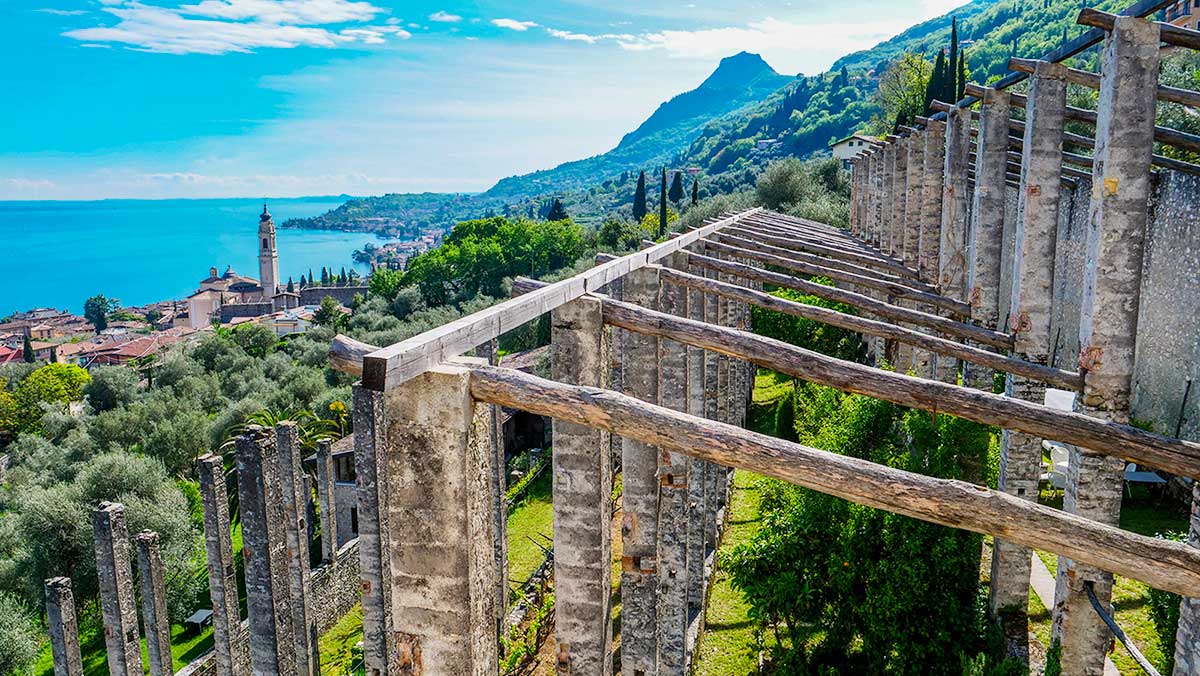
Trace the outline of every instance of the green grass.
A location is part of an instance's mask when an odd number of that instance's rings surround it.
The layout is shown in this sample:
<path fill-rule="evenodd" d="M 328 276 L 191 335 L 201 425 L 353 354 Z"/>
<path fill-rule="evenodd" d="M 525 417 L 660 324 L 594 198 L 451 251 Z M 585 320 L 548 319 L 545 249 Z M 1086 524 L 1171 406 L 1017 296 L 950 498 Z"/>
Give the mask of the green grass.
<path fill-rule="evenodd" d="M 1172 642 L 1161 642 L 1150 616 L 1148 601 L 1148 586 L 1141 582 L 1116 575 L 1113 599 L 1115 620 L 1150 662 L 1162 667 L 1167 651 L 1175 650 Z M 1120 525 L 1122 529 L 1150 536 L 1169 531 L 1185 531 L 1188 527 L 1187 516 L 1162 505 L 1156 505 L 1140 487 L 1135 487 L 1133 496 L 1126 498 L 1122 510 Z M 1144 673 L 1120 642 L 1110 656 L 1114 664 L 1123 676 L 1140 676 Z M 1038 615 L 1031 600 L 1030 621 L 1035 634 L 1049 647 L 1050 629 L 1050 614 Z M 1057 569 L 1058 557 L 1052 553 L 1039 551 L 1038 554 L 1053 575 Z M 1061 509 L 1061 496 L 1047 498 L 1044 494 L 1042 502 Z"/>
<path fill-rule="evenodd" d="M 543 547 L 551 547 L 553 528 L 552 473 L 547 471 L 532 483 L 523 498 L 513 506 L 508 515 L 507 530 L 510 587 L 519 585 L 529 578 L 541 564 L 546 556 Z"/>
<path fill-rule="evenodd" d="M 193 629 L 186 629 L 180 625 L 171 625 L 171 640 L 174 669 L 179 670 L 211 649 L 213 644 L 212 631 L 211 627 L 205 627 L 202 632 L 197 632 Z M 85 676 L 105 676 L 109 675 L 103 633 L 98 627 L 100 623 L 98 617 L 95 622 L 86 623 L 81 629 L 80 643 Z M 33 669 L 34 676 L 53 676 L 53 660 L 49 643 L 43 645 Z M 149 672 L 148 665 L 149 661 L 146 643 L 144 638 L 141 642 L 142 657 L 145 673 Z"/>
<path fill-rule="evenodd" d="M 361 603 L 356 605 L 327 632 L 319 638 L 318 645 L 321 663 L 320 673 L 327 676 L 343 676 L 347 674 L 362 673 L 354 671 L 362 659 L 361 651 L 356 647 L 363 638 Z"/>

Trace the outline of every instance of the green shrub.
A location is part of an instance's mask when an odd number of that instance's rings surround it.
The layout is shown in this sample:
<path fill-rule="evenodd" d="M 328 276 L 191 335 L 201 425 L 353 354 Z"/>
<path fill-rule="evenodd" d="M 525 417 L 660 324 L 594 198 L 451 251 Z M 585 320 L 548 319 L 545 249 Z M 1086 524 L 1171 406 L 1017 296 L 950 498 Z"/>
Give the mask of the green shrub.
<path fill-rule="evenodd" d="M 1180 615 L 1181 595 L 1153 588 L 1149 588 L 1148 598 L 1149 606 L 1149 613 L 1159 639 L 1159 644 L 1164 647 L 1163 652 L 1163 662 L 1159 666 L 1163 673 L 1171 673 L 1174 669 L 1174 646 Z M 1156 537 L 1182 542 L 1186 540 L 1186 533 L 1164 533 Z"/>
<path fill-rule="evenodd" d="M 794 442 L 798 440 L 796 431 L 795 418 L 795 406 L 794 393 L 790 392 L 777 401 L 774 414 L 774 435 L 779 438 Z"/>

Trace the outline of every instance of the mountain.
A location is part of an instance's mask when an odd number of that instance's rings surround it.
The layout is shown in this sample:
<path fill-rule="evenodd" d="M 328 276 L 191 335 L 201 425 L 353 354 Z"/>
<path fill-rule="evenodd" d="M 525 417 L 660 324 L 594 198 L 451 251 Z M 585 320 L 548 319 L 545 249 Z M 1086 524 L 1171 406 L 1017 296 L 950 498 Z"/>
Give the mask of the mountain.
<path fill-rule="evenodd" d="M 548 193 L 574 190 L 621 173 L 666 163 L 688 145 L 708 122 L 720 116 L 761 100 L 793 79 L 775 72 L 758 54 L 743 52 L 721 60 L 716 70 L 697 87 L 665 102 L 635 130 L 625 135 L 613 150 L 586 159 L 565 163 L 554 168 L 503 179 L 485 193 L 485 197 L 508 201 L 523 199 Z"/>

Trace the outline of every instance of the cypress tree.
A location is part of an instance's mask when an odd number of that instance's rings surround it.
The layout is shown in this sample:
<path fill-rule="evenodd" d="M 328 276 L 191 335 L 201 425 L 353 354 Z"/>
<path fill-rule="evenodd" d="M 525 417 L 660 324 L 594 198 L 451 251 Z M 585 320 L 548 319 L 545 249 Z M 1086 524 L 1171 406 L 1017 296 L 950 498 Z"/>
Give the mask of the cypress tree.
<path fill-rule="evenodd" d="M 958 83 L 959 63 L 958 63 L 960 56 L 956 17 L 952 21 L 952 28 L 949 61 L 947 65 L 944 95 L 950 97 L 946 102 L 949 103 L 956 103 L 961 97 L 956 95 L 962 86 Z"/>
<path fill-rule="evenodd" d="M 684 198 L 684 190 L 682 180 L 682 172 L 675 172 L 669 191 L 669 197 L 672 202 L 678 203 Z"/>
<path fill-rule="evenodd" d="M 299 283 L 300 288 L 304 288 L 307 285 L 305 276 L 302 273 Z"/>
<path fill-rule="evenodd" d="M 558 198 L 554 198 L 546 218 L 549 221 L 563 221 L 569 219 L 569 216 L 560 200 Z"/>
<path fill-rule="evenodd" d="M 23 342 L 23 359 L 25 363 L 29 363 L 31 364 L 35 362 L 35 356 L 29 336 L 25 336 Z"/>
<path fill-rule="evenodd" d="M 285 290 L 289 293 L 295 293 L 295 286 L 291 277 L 290 276 Z"/>
<path fill-rule="evenodd" d="M 323 266 L 321 276 L 321 285 L 325 286 L 329 285 L 329 274 L 327 268 Z"/>
<path fill-rule="evenodd" d="M 339 279 L 339 285 L 344 286 L 348 285 L 348 277 L 344 265 L 341 269 Z"/>
<path fill-rule="evenodd" d="M 956 101 L 962 99 L 965 94 L 965 86 L 967 78 L 967 74 L 965 64 L 965 49 L 960 52 L 958 63 L 958 68 Z"/>
<path fill-rule="evenodd" d="M 946 64 L 943 51 L 939 50 L 937 56 L 931 77 L 927 84 L 924 102 L 925 115 L 929 115 L 930 105 L 934 99 L 941 98 L 945 90 L 946 72 Z"/>
<path fill-rule="evenodd" d="M 694 177 L 693 182 L 691 194 L 691 203 L 694 207 L 698 202 L 698 178 Z"/>
<path fill-rule="evenodd" d="M 845 65 L 843 65 L 840 71 L 839 76 L 840 79 L 839 83 L 839 87 L 842 88 L 849 86 L 849 78 L 848 71 Z"/>
<path fill-rule="evenodd" d="M 310 268 L 308 272 L 308 284 L 313 286 L 316 282 L 316 278 L 313 273 L 313 270 Z"/>
<path fill-rule="evenodd" d="M 645 172 L 641 170 L 638 180 L 633 203 L 633 218 L 639 223 L 643 220 L 647 213 L 646 194 L 646 183 Z"/>
<path fill-rule="evenodd" d="M 666 174 L 666 169 L 664 166 L 661 173 L 660 194 L 660 219 L 658 233 L 659 239 L 665 237 L 667 222 L 667 204 L 668 192 Z"/>

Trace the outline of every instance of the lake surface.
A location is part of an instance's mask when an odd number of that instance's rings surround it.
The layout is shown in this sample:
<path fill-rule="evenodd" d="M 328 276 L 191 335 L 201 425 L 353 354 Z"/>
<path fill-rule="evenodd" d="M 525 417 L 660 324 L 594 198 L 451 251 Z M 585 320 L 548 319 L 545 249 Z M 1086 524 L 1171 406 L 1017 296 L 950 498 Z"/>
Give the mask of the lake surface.
<path fill-rule="evenodd" d="M 213 265 L 223 272 L 230 265 L 241 274 L 258 279 L 257 227 L 263 201 L 252 199 L 221 199 L 213 200 L 110 200 L 90 202 L 0 202 L 0 267 L 9 278 L 0 291 L 0 317 L 21 310 L 48 306 L 81 313 L 85 299 L 100 292 L 129 306 L 170 299 L 183 299 L 194 291 Z M 288 218 L 314 216 L 341 205 L 343 198 L 270 199 L 269 207 L 276 223 L 281 281 L 298 278 L 312 269 L 319 276 L 321 266 L 352 268 L 351 253 L 369 242 L 381 242 L 373 234 L 281 229 L 277 226 Z M 363 273 L 368 267 L 356 266 Z"/>

